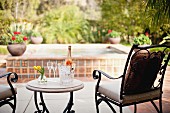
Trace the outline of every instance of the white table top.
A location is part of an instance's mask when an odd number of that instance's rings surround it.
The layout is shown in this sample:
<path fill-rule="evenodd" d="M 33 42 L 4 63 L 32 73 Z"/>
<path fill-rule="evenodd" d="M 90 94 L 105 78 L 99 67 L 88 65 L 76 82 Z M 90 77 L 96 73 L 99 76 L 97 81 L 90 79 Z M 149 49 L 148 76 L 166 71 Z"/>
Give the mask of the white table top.
<path fill-rule="evenodd" d="M 68 85 L 64 85 L 60 84 L 59 78 L 47 78 L 47 83 L 45 84 L 39 84 L 37 79 L 30 81 L 27 83 L 26 87 L 28 90 L 40 92 L 47 93 L 60 93 L 67 92 L 76 91 L 82 89 L 84 86 L 83 82 L 82 82 L 79 80 L 74 79 L 72 83 Z"/>

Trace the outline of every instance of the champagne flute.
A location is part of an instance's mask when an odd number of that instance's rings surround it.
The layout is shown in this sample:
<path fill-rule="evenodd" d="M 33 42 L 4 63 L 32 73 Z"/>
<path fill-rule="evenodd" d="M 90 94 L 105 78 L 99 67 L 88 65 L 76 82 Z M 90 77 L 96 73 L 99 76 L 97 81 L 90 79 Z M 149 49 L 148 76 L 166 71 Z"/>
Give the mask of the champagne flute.
<path fill-rule="evenodd" d="M 53 62 L 53 67 L 54 77 L 58 76 L 56 74 L 57 64 L 58 66 L 57 62 Z"/>
<path fill-rule="evenodd" d="M 49 77 L 51 77 L 51 69 L 53 69 L 53 63 L 49 61 L 48 63 L 47 61 L 47 67 L 49 71 Z"/>

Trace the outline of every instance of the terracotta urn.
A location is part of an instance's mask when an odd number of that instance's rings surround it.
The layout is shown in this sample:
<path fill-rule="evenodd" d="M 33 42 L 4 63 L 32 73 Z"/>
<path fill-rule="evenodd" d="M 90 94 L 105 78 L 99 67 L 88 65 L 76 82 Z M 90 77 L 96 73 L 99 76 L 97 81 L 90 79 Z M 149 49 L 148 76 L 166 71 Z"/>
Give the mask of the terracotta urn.
<path fill-rule="evenodd" d="M 20 44 L 16 43 L 14 44 L 9 44 L 8 43 L 7 48 L 9 52 L 12 56 L 19 56 L 23 55 L 26 50 L 26 44 L 24 43 L 18 43 Z"/>
<path fill-rule="evenodd" d="M 32 35 L 31 40 L 31 42 L 34 44 L 41 44 L 43 40 L 43 38 L 41 36 L 37 37 L 33 37 Z"/>
<path fill-rule="evenodd" d="M 121 39 L 119 38 L 121 37 L 118 37 L 114 38 L 110 38 L 108 39 L 111 44 L 119 44 Z"/>

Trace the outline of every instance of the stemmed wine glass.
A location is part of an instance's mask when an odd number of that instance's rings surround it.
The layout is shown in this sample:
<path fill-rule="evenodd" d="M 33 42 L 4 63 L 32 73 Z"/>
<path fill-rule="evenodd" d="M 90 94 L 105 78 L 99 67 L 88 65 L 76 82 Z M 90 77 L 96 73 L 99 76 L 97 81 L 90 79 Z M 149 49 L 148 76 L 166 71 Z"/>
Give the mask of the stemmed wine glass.
<path fill-rule="evenodd" d="M 51 77 L 51 69 L 53 69 L 53 63 L 49 61 L 48 63 L 47 61 L 47 67 L 49 71 L 49 77 Z"/>
<path fill-rule="evenodd" d="M 58 76 L 56 74 L 57 64 L 58 66 L 57 62 L 53 62 L 53 67 L 54 77 Z"/>

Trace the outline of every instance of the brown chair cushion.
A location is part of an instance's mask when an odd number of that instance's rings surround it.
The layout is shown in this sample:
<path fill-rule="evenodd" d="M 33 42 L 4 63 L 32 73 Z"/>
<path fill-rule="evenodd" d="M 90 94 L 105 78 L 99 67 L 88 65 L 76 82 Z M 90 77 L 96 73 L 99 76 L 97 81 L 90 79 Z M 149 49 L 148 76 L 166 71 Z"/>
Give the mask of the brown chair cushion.
<path fill-rule="evenodd" d="M 141 52 L 143 53 L 138 52 L 138 53 L 133 55 L 131 59 L 129 67 L 125 76 L 124 92 L 127 94 L 131 94 L 143 92 L 150 90 L 157 76 L 159 70 L 161 66 L 162 58 L 162 53 L 160 52 L 155 52 L 150 54 L 149 52 Z"/>

